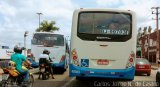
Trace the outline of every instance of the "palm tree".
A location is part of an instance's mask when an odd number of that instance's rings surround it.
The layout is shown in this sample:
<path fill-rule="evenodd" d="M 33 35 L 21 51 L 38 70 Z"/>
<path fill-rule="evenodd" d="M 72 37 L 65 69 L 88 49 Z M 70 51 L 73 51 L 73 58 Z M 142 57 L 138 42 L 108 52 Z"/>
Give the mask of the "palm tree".
<path fill-rule="evenodd" d="M 137 56 L 141 56 L 141 47 L 140 40 L 142 36 L 142 28 L 140 27 L 138 28 L 137 41 L 137 46 L 136 53 L 137 51 Z"/>
<path fill-rule="evenodd" d="M 143 35 L 146 35 L 147 33 L 147 27 L 144 27 L 143 31 Z"/>
<path fill-rule="evenodd" d="M 138 37 L 140 38 L 142 34 L 142 31 L 141 33 L 142 29 L 143 28 L 139 27 L 138 32 Z"/>
<path fill-rule="evenodd" d="M 141 33 L 142 29 L 141 27 L 138 28 L 137 41 L 137 46 L 139 46 L 139 41 L 142 36 L 142 31 Z"/>
<path fill-rule="evenodd" d="M 51 32 L 58 31 L 60 29 L 54 25 L 57 23 L 55 21 L 47 22 L 49 21 L 44 21 L 41 23 L 41 27 L 40 27 L 37 29 L 35 30 L 38 32 Z"/>
<path fill-rule="evenodd" d="M 151 26 L 149 26 L 148 29 L 148 33 L 150 34 L 152 30 Z"/>

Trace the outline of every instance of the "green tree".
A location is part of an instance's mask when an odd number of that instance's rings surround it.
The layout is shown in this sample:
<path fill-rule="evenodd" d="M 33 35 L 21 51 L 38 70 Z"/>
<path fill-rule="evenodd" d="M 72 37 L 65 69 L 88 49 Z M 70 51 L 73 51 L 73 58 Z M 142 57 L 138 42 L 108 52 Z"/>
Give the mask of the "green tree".
<path fill-rule="evenodd" d="M 142 31 L 141 33 L 142 29 L 141 27 L 138 28 L 137 41 L 137 47 L 139 44 L 139 40 L 142 36 Z"/>
<path fill-rule="evenodd" d="M 150 25 L 148 28 L 148 32 L 151 33 L 152 29 Z"/>
<path fill-rule="evenodd" d="M 58 31 L 60 29 L 54 25 L 57 23 L 54 21 L 49 22 L 47 21 L 43 21 L 41 24 L 40 28 L 37 28 L 36 31 L 39 32 L 51 32 Z"/>
<path fill-rule="evenodd" d="M 142 33 L 141 34 L 142 29 L 143 28 L 139 27 L 138 32 L 138 36 L 141 37 Z"/>
<path fill-rule="evenodd" d="M 143 31 L 143 35 L 147 34 L 147 27 L 144 27 Z"/>

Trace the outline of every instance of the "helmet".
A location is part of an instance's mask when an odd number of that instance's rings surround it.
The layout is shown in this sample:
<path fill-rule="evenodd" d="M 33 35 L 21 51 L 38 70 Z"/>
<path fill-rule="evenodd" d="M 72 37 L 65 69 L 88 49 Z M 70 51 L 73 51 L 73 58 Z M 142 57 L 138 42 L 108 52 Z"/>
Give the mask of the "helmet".
<path fill-rule="evenodd" d="M 14 48 L 14 52 L 16 53 L 20 53 L 21 55 L 23 48 L 16 45 Z"/>
<path fill-rule="evenodd" d="M 45 54 L 49 55 L 50 53 L 48 50 L 44 49 L 43 54 Z"/>

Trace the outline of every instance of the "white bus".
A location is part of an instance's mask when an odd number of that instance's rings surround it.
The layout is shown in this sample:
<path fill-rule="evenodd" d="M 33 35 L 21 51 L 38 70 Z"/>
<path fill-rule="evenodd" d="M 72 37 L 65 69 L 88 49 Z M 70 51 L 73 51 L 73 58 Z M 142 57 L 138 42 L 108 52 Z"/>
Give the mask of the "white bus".
<path fill-rule="evenodd" d="M 39 62 L 39 58 L 37 58 L 41 55 L 39 54 L 42 54 L 44 49 L 49 50 L 50 52 L 50 58 L 52 59 L 54 68 L 61 68 L 65 70 L 66 70 L 68 66 L 68 62 L 67 62 L 69 54 L 68 56 L 68 44 L 66 40 L 64 35 L 60 34 L 56 34 L 48 32 L 36 32 L 35 34 L 34 32 L 33 38 L 31 42 L 31 53 L 34 55 L 36 63 L 37 62 Z"/>
<path fill-rule="evenodd" d="M 13 48 L 12 50 L 9 46 L 5 45 L 0 45 L 0 61 L 3 60 L 10 60 L 10 56 L 14 53 Z"/>
<path fill-rule="evenodd" d="M 70 54 L 71 56 L 69 60 L 70 62 L 69 74 L 71 77 L 76 76 L 77 78 L 78 79 L 82 77 L 96 77 L 115 78 L 119 78 L 129 80 L 133 80 L 134 78 L 135 70 L 135 66 L 136 44 L 136 21 L 135 14 L 133 11 L 127 10 L 105 9 L 79 9 L 74 11 L 73 16 L 72 22 L 71 39 L 71 50 Z"/>

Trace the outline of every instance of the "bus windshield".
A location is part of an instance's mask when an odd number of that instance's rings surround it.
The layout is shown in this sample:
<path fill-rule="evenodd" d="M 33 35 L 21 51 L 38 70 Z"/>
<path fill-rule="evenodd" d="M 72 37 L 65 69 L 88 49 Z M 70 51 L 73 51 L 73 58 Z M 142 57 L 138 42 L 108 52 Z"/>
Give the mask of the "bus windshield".
<path fill-rule="evenodd" d="M 53 34 L 48 34 L 38 33 L 36 34 L 35 34 L 32 40 L 32 44 L 37 45 L 43 45 L 47 47 L 54 46 L 64 46 L 64 39 L 63 35 Z"/>
<path fill-rule="evenodd" d="M 9 49 L 9 46 L 2 46 L 2 49 Z"/>
<path fill-rule="evenodd" d="M 88 40 L 95 40 L 112 41 L 125 41 L 131 38 L 132 30 L 132 25 L 131 20 L 132 22 L 132 16 L 130 14 L 126 13 L 110 12 L 83 12 L 79 13 L 78 30 L 77 34 L 81 39 Z"/>

